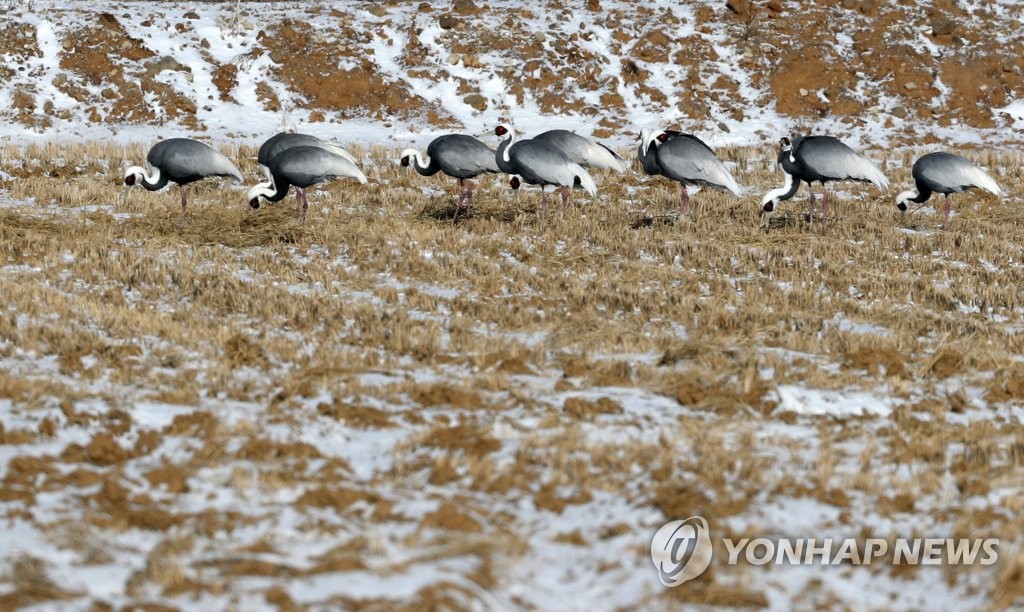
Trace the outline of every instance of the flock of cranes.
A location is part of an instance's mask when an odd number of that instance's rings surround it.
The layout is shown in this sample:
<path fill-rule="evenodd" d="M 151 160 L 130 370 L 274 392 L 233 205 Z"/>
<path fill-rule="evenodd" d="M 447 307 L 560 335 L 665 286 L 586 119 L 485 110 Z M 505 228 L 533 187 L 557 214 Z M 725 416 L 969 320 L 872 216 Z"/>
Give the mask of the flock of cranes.
<path fill-rule="evenodd" d="M 500 139 L 496 151 L 473 136 L 458 134 L 440 136 L 430 143 L 424 156 L 414 148 L 402 150 L 399 159 L 402 166 L 412 166 L 420 175 L 431 176 L 439 172 L 459 180 L 459 194 L 454 216 L 471 213 L 473 204 L 473 179 L 485 173 L 506 173 L 514 190 L 524 183 L 541 186 L 541 220 L 547 215 L 549 186 L 560 192 L 563 209 L 568 202 L 570 189 L 579 188 L 594 196 L 598 188 L 588 168 L 609 169 L 624 175 L 630 164 L 606 146 L 567 130 L 552 130 L 527 139 L 519 137 L 511 125 L 501 124 L 493 132 Z M 248 190 L 247 201 L 254 210 L 264 201 L 277 202 L 284 198 L 293 185 L 305 219 L 309 203 L 304 190 L 313 185 L 344 178 L 368 182 L 355 157 L 337 143 L 306 134 L 280 133 L 267 140 L 260 148 L 257 157 L 267 179 Z M 765 228 L 777 205 L 795 195 L 803 181 L 809 186 L 808 219 L 815 220 L 816 206 L 813 183 L 821 183 L 821 221 L 827 220 L 829 200 L 827 182 L 858 180 L 886 190 L 889 181 L 877 166 L 834 137 L 818 135 L 781 140 L 778 161 L 784 175 L 784 186 L 766 192 L 761 200 L 762 224 Z M 687 215 L 690 201 L 688 186 L 710 187 L 740 197 L 741 187 L 715 152 L 697 137 L 677 131 L 643 129 L 640 134 L 637 155 L 644 173 L 663 176 L 681 184 L 679 216 Z M 126 187 L 138 184 L 153 192 L 172 182 L 179 185 L 183 215 L 187 206 L 186 185 L 207 177 L 220 176 L 243 182 L 243 176 L 229 159 L 201 142 L 181 137 L 158 142 L 147 154 L 148 169 L 131 165 L 123 175 Z M 912 167 L 915 188 L 898 194 L 895 204 L 905 214 L 908 202 L 923 203 L 935 192 L 945 195 L 943 228 L 949 226 L 950 195 L 976 187 L 1001 197 L 1001 189 L 986 171 L 959 155 L 941 152 L 921 156 Z"/>

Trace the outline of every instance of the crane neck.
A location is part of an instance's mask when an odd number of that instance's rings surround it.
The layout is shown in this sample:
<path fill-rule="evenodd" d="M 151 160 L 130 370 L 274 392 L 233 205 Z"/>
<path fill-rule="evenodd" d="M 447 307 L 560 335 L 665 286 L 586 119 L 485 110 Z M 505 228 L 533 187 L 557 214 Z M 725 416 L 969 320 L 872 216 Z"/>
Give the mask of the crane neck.
<path fill-rule="evenodd" d="M 897 197 L 897 203 L 904 203 L 908 201 L 919 204 L 928 200 L 932 194 L 932 190 L 917 188 L 900 193 Z"/>
<path fill-rule="evenodd" d="M 403 165 L 408 163 L 411 158 L 411 164 L 420 175 L 427 176 L 431 176 L 435 174 L 440 170 L 440 166 L 429 156 L 424 156 L 416 149 L 410 148 L 402 151 L 399 157 Z"/>
<path fill-rule="evenodd" d="M 431 176 L 437 173 L 440 168 L 430 156 L 423 156 L 417 150 L 413 156 L 413 165 L 418 173 L 424 176 Z"/>
<path fill-rule="evenodd" d="M 507 128 L 507 133 L 504 139 L 499 143 L 498 152 L 505 163 L 510 163 L 509 148 L 515 143 L 517 136 L 515 131 L 510 127 Z"/>
<path fill-rule="evenodd" d="M 284 178 L 274 177 L 274 180 L 258 184 L 251 188 L 248 195 L 247 200 L 251 200 L 255 198 L 261 197 L 270 202 L 277 202 L 283 199 L 287 194 L 291 184 Z"/>
<path fill-rule="evenodd" d="M 156 191 L 166 186 L 170 180 L 161 172 L 159 168 L 151 168 L 152 175 L 144 168 L 140 166 L 133 166 L 126 171 L 127 173 L 134 174 L 138 183 L 146 189 L 150 191 Z"/>
<path fill-rule="evenodd" d="M 791 198 L 795 195 L 800 185 L 800 181 L 794 178 L 794 176 L 784 171 L 785 182 L 783 186 L 779 188 L 771 190 L 764 195 L 762 199 L 762 207 L 770 202 L 774 204 Z"/>

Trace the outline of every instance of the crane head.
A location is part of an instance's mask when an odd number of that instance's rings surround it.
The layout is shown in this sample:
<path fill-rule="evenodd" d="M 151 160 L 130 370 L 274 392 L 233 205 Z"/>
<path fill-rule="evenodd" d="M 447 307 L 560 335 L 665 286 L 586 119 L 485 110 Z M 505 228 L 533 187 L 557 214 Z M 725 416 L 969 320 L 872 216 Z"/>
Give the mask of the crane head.
<path fill-rule="evenodd" d="M 144 176 L 144 169 L 138 166 L 131 166 L 125 170 L 123 178 L 124 185 L 130 187 L 141 181 Z"/>
<path fill-rule="evenodd" d="M 268 182 L 255 185 L 249 191 L 246 196 L 248 205 L 251 209 L 255 210 L 260 208 L 260 197 L 267 197 L 274 194 L 274 189 L 272 183 Z"/>
<path fill-rule="evenodd" d="M 399 162 L 402 167 L 407 167 L 411 164 L 414 159 L 418 159 L 418 152 L 414 149 L 410 148 L 404 150 L 400 153 Z"/>
<path fill-rule="evenodd" d="M 898 209 L 902 213 L 906 213 L 908 207 L 908 203 L 921 195 L 918 189 L 911 189 L 913 190 L 904 191 L 899 194 L 898 195 L 895 202 Z"/>

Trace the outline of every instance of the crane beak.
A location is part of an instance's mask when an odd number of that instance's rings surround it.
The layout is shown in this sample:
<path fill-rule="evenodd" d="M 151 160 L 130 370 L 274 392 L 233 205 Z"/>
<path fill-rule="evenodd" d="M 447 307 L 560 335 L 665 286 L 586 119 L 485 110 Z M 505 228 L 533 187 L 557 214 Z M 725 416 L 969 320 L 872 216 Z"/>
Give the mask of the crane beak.
<path fill-rule="evenodd" d="M 121 207 L 123 208 L 127 203 L 129 194 L 131 187 L 130 185 L 126 185 L 124 189 L 123 194 L 121 200 Z"/>

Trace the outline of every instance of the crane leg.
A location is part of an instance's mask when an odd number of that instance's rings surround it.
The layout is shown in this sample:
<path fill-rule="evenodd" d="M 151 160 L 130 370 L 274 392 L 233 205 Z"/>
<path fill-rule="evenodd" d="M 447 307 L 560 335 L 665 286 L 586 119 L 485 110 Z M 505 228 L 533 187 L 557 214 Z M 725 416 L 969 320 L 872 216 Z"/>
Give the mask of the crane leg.
<path fill-rule="evenodd" d="M 828 217 L 829 193 L 826 186 L 823 184 L 822 201 L 822 223 L 826 222 Z"/>
<path fill-rule="evenodd" d="M 308 208 L 308 197 L 304 190 L 301 190 L 302 196 L 302 221 L 305 222 L 307 214 Z"/>
<path fill-rule="evenodd" d="M 459 194 L 452 219 L 453 225 L 457 219 L 462 208 L 462 206 L 466 196 L 466 191 L 463 179 L 459 179 Z"/>
<path fill-rule="evenodd" d="M 690 200 L 686 186 L 686 185 L 681 183 L 681 193 L 679 213 L 680 218 L 687 216 L 689 207 Z"/>
<path fill-rule="evenodd" d="M 944 214 L 943 229 L 947 229 L 949 221 L 951 210 L 951 201 L 948 193 L 944 198 Z"/>
<path fill-rule="evenodd" d="M 179 185 L 179 189 L 181 197 L 181 201 L 182 215 L 184 217 L 186 213 L 187 205 L 187 194 L 186 189 L 183 185 Z"/>
<path fill-rule="evenodd" d="M 302 206 L 303 200 L 305 193 L 303 188 L 296 187 L 296 208 Z"/>
<path fill-rule="evenodd" d="M 808 208 L 808 223 L 813 222 L 816 209 L 814 193 L 813 192 L 813 186 L 808 182 L 809 195 Z"/>
<path fill-rule="evenodd" d="M 564 213 L 567 207 L 570 195 L 569 192 L 569 188 L 563 186 L 561 189 L 561 197 L 562 201 L 561 206 L 560 213 Z"/>
<path fill-rule="evenodd" d="M 546 216 L 548 204 L 547 199 L 547 194 L 544 186 L 542 186 L 542 201 L 540 218 L 542 222 Z"/>
<path fill-rule="evenodd" d="M 466 180 L 466 207 L 467 215 L 472 213 L 472 210 L 474 202 L 474 193 L 473 184 L 472 180 Z"/>

